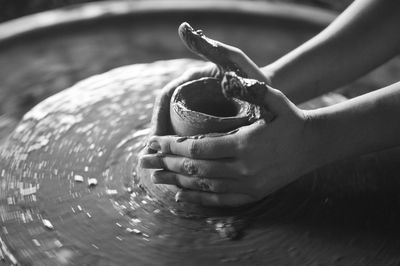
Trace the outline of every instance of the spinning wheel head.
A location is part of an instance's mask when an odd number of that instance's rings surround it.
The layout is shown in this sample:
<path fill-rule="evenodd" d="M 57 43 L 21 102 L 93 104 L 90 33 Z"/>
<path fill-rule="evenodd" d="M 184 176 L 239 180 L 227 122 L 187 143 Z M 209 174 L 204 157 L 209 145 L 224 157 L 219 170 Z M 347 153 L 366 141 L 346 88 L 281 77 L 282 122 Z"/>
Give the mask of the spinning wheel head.
<path fill-rule="evenodd" d="M 390 164 L 396 156 L 387 156 L 385 160 L 377 160 L 373 157 L 332 166 L 312 174 L 269 198 L 260 204 L 244 210 L 213 210 L 181 205 L 174 201 L 173 188 L 151 184 L 150 172 L 137 168 L 137 157 L 143 146 L 148 130 L 154 96 L 163 85 L 180 74 L 182 69 L 203 63 L 187 60 L 177 60 L 123 67 L 86 80 L 44 101 L 27 114 L 3 146 L 0 154 L 1 198 L 0 213 L 2 229 L 1 236 L 1 250 L 10 260 L 26 265 L 123 265 L 134 262 L 140 265 L 152 265 L 161 262 L 173 265 L 190 263 L 223 265 L 227 262 L 240 264 L 250 261 L 256 264 L 274 264 L 278 258 L 280 264 L 302 264 L 305 258 L 328 264 L 340 258 L 344 265 L 358 262 L 383 246 L 388 253 L 398 251 L 398 243 L 390 239 L 381 229 L 390 228 L 390 237 L 398 231 L 398 204 L 386 186 L 391 183 L 389 172 L 398 173 L 398 164 Z M 245 234 L 238 242 L 225 239 L 237 237 L 238 229 L 246 227 Z M 364 250 L 357 243 L 375 243 Z M 374 258 L 380 262 L 388 262 L 388 257 Z M 97 185 L 89 186 L 89 180 L 97 179 Z"/>

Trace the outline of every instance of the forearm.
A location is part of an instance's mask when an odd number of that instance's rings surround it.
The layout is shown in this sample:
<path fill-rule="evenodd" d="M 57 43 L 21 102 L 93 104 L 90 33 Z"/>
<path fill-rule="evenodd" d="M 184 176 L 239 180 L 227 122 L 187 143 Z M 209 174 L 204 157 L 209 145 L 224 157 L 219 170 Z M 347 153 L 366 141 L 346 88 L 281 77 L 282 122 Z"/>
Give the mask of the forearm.
<path fill-rule="evenodd" d="M 357 97 L 346 102 L 328 107 L 310 111 L 311 115 L 312 127 L 317 134 L 315 138 L 315 152 L 319 154 L 320 165 L 340 159 L 380 150 L 400 145 L 400 82 L 399 82 L 388 87 Z M 318 147 L 324 147 L 324 151 L 318 150 Z"/>
<path fill-rule="evenodd" d="M 272 86 L 281 90 L 295 103 L 299 103 L 345 84 L 363 75 L 388 60 L 399 52 L 400 42 L 399 26 L 400 22 L 400 1 L 394 0 L 357 0 L 330 25 L 322 32 L 296 49 L 269 65 L 263 68 L 264 72 L 272 78 Z"/>

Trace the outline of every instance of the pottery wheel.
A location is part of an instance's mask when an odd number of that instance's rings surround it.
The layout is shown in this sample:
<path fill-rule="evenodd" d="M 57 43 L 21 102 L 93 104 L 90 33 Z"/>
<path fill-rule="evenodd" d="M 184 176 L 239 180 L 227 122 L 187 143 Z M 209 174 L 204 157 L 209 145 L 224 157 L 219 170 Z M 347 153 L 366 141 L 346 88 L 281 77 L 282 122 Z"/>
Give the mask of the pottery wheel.
<path fill-rule="evenodd" d="M 337 197 L 333 188 L 325 188 L 334 183 L 329 178 L 320 186 L 314 184 L 315 175 L 334 173 L 339 176 L 345 169 L 356 170 L 359 175 L 374 174 L 379 168 L 374 156 L 366 158 L 369 167 L 362 166 L 363 171 L 359 171 L 359 164 L 343 164 L 340 171 L 323 170 L 290 186 L 267 200 L 249 223 L 243 235 L 235 241 L 220 235 L 222 224 L 211 217 L 184 216 L 181 207 L 160 187 L 151 186 L 145 173 L 136 171 L 138 153 L 143 147 L 151 116 L 154 97 L 165 84 L 186 69 L 204 63 L 192 60 L 172 60 L 122 67 L 85 80 L 66 90 L 47 99 L 29 111 L 2 147 L 0 165 L 1 187 L 1 255 L 10 263 L 25 265 L 295 265 L 357 264 L 389 262 L 394 263 L 400 259 L 395 226 L 400 221 L 398 203 L 386 193 L 382 200 L 376 183 L 368 183 L 368 177 L 361 180 L 368 185 Z"/>

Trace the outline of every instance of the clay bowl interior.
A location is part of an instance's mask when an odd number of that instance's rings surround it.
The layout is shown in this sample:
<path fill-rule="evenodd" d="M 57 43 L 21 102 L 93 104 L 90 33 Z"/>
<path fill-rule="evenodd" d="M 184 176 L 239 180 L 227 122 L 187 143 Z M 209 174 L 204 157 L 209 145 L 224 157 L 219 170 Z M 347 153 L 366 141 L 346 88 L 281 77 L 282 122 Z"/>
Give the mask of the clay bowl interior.
<path fill-rule="evenodd" d="M 175 94 L 172 101 L 175 102 L 179 101 L 186 108 L 194 112 L 203 114 L 208 116 L 229 118 L 232 117 L 240 116 L 241 106 L 235 101 L 229 100 L 222 95 L 219 80 L 211 78 L 204 78 L 192 82 L 186 83 L 175 90 Z"/>
<path fill-rule="evenodd" d="M 234 99 L 227 99 L 222 93 L 219 80 L 215 78 L 204 78 L 186 83 L 180 86 L 175 90 L 171 100 L 170 109 L 171 123 L 175 134 L 183 136 L 190 136 L 209 133 L 222 133 L 230 131 L 242 126 L 249 124 L 252 118 L 255 114 L 255 107 L 245 102 Z"/>

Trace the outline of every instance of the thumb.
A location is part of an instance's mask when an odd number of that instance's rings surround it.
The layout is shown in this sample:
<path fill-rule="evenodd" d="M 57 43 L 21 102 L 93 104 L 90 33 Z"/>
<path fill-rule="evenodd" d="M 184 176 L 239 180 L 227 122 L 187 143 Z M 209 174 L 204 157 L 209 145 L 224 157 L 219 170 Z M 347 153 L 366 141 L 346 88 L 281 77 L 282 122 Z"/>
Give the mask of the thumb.
<path fill-rule="evenodd" d="M 281 115 L 286 113 L 291 110 L 294 105 L 282 92 L 269 86 L 265 84 L 264 85 L 267 90 L 263 98 L 264 106 L 271 111 L 277 115 Z"/>
<path fill-rule="evenodd" d="M 263 74 L 259 68 L 247 55 L 237 48 L 206 37 L 201 30 L 195 30 L 187 23 L 185 22 L 180 25 L 178 32 L 182 41 L 188 49 L 200 56 L 216 64 L 223 70 L 222 72 L 232 71 L 238 73 L 240 76 L 254 78 L 265 82 L 269 82 L 268 78 Z"/>
<path fill-rule="evenodd" d="M 271 118 L 271 114 L 267 114 L 267 120 L 271 120 L 275 117 L 285 113 L 292 109 L 293 104 L 289 100 L 283 93 L 278 90 L 274 89 L 263 82 L 258 81 L 258 80 L 243 78 L 237 75 L 233 72 L 226 72 L 223 77 L 221 84 L 222 90 L 225 96 L 229 98 L 236 98 L 260 106 L 268 112 L 273 113 Z"/>

